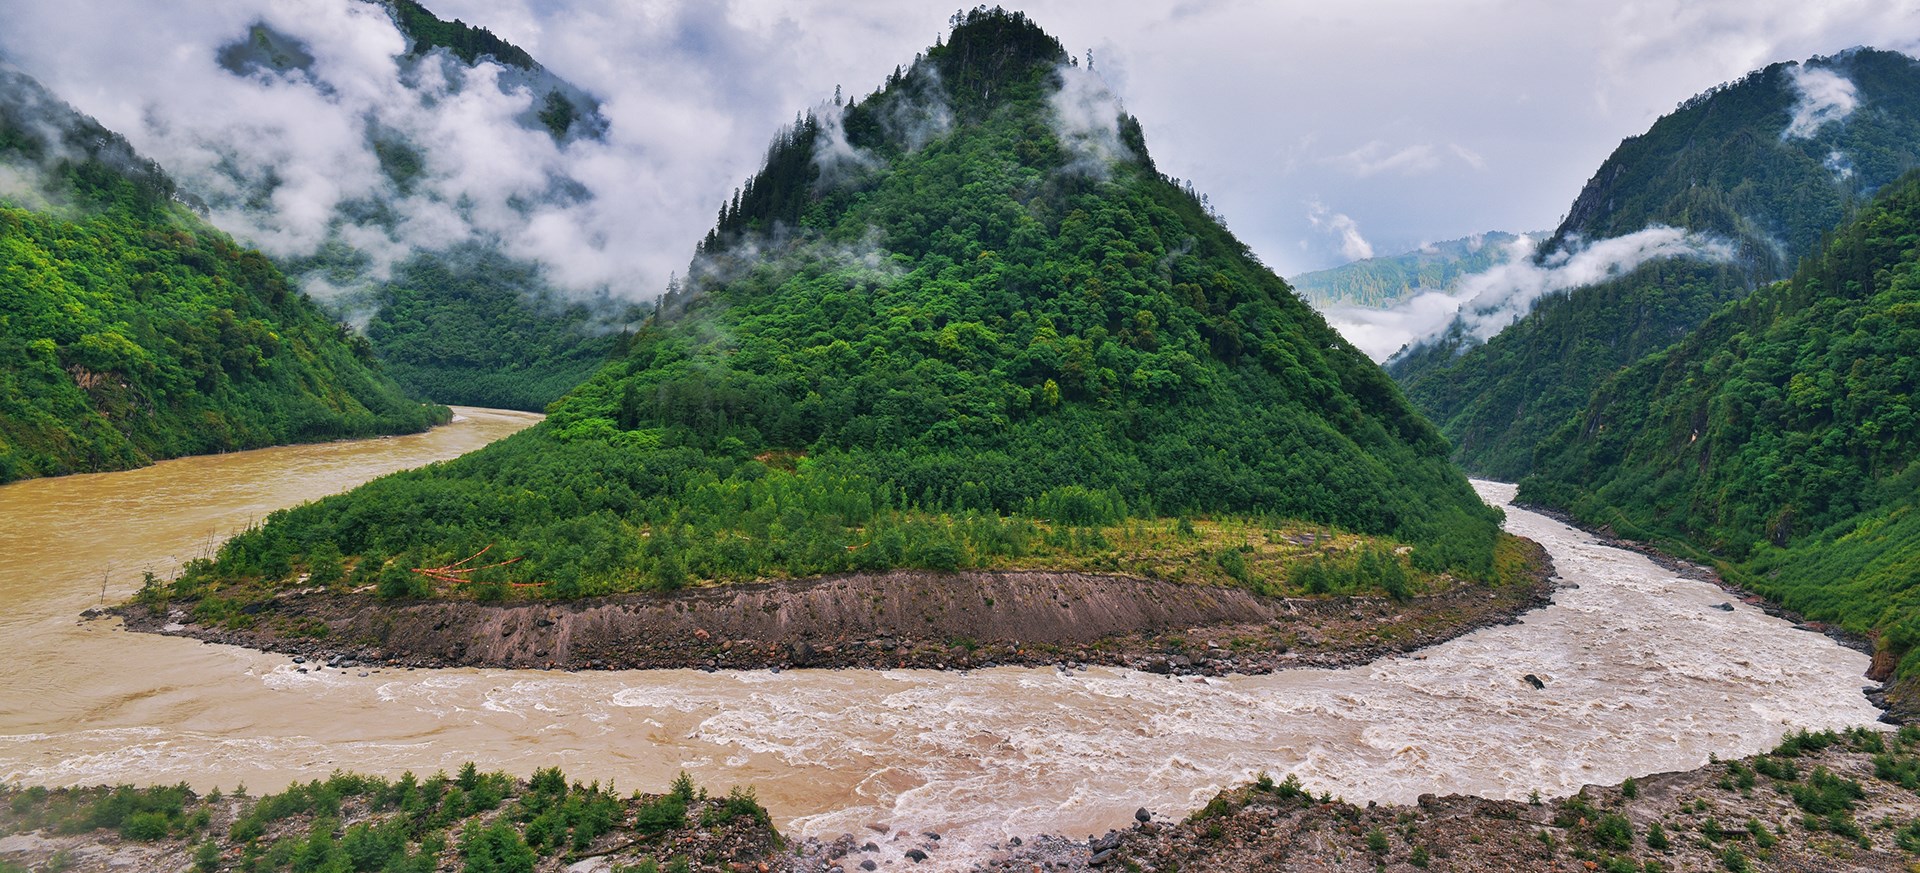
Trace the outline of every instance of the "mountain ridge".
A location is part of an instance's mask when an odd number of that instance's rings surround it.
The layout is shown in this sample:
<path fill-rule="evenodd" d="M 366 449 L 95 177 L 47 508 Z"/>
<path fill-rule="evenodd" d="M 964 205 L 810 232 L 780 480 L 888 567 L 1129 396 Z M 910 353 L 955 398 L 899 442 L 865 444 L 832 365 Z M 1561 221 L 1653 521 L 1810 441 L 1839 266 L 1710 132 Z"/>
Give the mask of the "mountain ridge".
<path fill-rule="evenodd" d="M 1388 370 L 1456 446 L 1454 458 L 1475 473 L 1516 481 L 1530 470 L 1533 447 L 1578 410 L 1601 377 L 1681 338 L 1721 304 L 1785 274 L 1867 195 L 1920 162 L 1920 62 L 1899 53 L 1860 49 L 1799 63 L 1777 63 L 1684 102 L 1642 134 L 1625 140 L 1586 184 L 1566 219 L 1535 256 L 1541 266 L 1597 240 L 1616 239 L 1662 224 L 1730 246 L 1732 258 L 1720 263 L 1663 258 L 1593 286 L 1543 296 L 1514 324 L 1484 343 L 1458 326 L 1433 341 L 1404 351 L 1388 362 Z M 1796 83 L 1801 75 L 1840 76 L 1856 104 L 1842 116 L 1800 133 L 1794 126 L 1803 95 Z"/>

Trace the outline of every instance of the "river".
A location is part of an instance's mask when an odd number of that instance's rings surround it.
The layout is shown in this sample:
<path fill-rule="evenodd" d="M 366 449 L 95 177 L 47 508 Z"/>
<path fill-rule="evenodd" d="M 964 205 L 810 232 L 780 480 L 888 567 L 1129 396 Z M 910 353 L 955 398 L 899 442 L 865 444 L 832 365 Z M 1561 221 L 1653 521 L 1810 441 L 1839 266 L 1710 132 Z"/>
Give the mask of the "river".
<path fill-rule="evenodd" d="M 272 510 L 343 490 L 385 472 L 456 455 L 531 424 L 532 415 L 461 408 L 456 423 L 422 435 L 181 459 L 134 471 L 24 482 L 0 488 L 0 749 L 0 779 L 34 784 L 173 783 L 266 791 L 342 768 L 389 775 L 454 769 L 468 759 L 521 774 L 554 763 L 576 778 L 614 780 L 620 789 L 660 790 L 683 768 L 712 789 L 751 784 L 788 832 L 829 837 L 875 822 L 942 831 L 948 864 L 1007 836 L 1051 832 L 1082 836 L 1128 823 L 1136 806 L 1180 816 L 1225 786 L 1264 770 L 1355 801 L 1410 802 L 1424 792 L 1462 792 L 1510 798 L 1549 795 L 1771 748 L 1789 726 L 1822 729 L 1874 723 L 1878 713 L 1862 694 L 1867 657 L 1737 602 L 1709 584 L 1685 579 L 1541 515 L 1508 507 L 1508 529 L 1543 543 L 1571 585 L 1521 621 L 1363 667 L 1208 680 L 1176 679 L 1102 667 L 1076 673 L 1015 667 L 973 671 L 563 672 L 460 669 L 297 672 L 287 657 L 121 630 L 116 622 L 78 619 L 89 605 L 128 597 L 146 568 L 163 574 Z M 1511 500 L 1511 485 L 1475 483 L 1490 503 Z M 1546 681 L 1539 691 L 1521 681 L 1528 672 Z"/>

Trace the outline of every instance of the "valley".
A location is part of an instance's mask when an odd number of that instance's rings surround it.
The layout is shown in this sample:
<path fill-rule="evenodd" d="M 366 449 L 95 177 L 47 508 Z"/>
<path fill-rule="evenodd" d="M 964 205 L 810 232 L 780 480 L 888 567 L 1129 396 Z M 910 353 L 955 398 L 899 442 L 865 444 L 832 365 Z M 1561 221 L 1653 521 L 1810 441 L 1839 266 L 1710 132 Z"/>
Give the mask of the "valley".
<path fill-rule="evenodd" d="M 1273 110 L 1210 103 L 1230 74 L 1174 64 L 1163 49 L 1251 16 L 1284 41 L 1328 26 L 1315 16 L 1205 4 L 1110 16 L 1120 26 L 1153 20 L 1152 48 L 1069 50 L 1088 20 L 1051 33 L 1021 10 L 959 10 L 929 44 L 890 31 L 897 8 L 755 16 L 666 3 L 642 16 L 595 3 L 268 2 L 261 13 L 183 9 L 155 19 L 172 54 L 70 31 L 63 12 L 17 10 L 91 64 L 0 34 L 0 872 L 330 873 L 951 870 L 1920 870 L 1920 684 L 1920 297 L 1920 66 L 1909 38 L 1850 12 L 1834 20 L 1886 47 L 1779 37 L 1762 52 L 1679 52 L 1660 40 L 1550 65 L 1594 63 L 1592 104 L 1476 86 L 1419 108 L 1395 73 L 1397 121 L 1354 102 L 1276 135 Z M 1555 223 L 1531 168 L 1619 139 Z M 860 76 L 826 100 L 808 54 L 857 32 L 899 54 L 891 72 L 821 56 L 821 69 Z M 1635 52 L 1713 73 L 1669 112 Z M 1259 96 L 1300 107 L 1362 83 L 1326 72 Z M 1218 174 L 1218 155 L 1258 184 L 1229 183 L 1229 212 L 1170 167 Z M 1503 53 L 1505 43 L 1432 69 L 1434 83 Z M 1575 143 L 1550 118 L 1629 129 Z M 1287 53 L 1212 51 L 1213 62 L 1291 64 Z M 1711 16 L 1660 24 L 1711 41 L 1726 35 Z"/>

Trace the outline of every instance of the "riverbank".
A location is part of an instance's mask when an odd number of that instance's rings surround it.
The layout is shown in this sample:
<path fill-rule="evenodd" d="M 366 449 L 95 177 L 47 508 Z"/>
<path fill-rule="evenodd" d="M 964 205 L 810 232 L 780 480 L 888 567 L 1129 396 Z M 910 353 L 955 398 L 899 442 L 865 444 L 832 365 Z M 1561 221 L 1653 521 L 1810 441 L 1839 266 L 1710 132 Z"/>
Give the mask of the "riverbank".
<path fill-rule="evenodd" d="M 1312 793 L 1312 787 L 1268 779 L 1220 793 L 1204 808 L 1181 820 L 1151 819 L 1087 842 L 1040 839 L 1001 848 L 976 871 L 1064 869 L 1255 871 L 1498 871 L 1531 870 L 1608 871 L 1817 871 L 1839 873 L 1912 869 L 1920 849 L 1920 808 L 1913 796 L 1920 779 L 1920 731 L 1910 728 L 1893 735 L 1867 730 L 1790 735 L 1773 753 L 1706 765 L 1696 770 L 1653 775 L 1610 786 L 1588 786 L 1570 797 L 1533 802 L 1425 795 L 1416 804 L 1355 806 Z"/>
<path fill-rule="evenodd" d="M 1712 584 L 1742 602 L 1770 615 L 1793 623 L 1796 627 L 1825 636 L 1839 645 L 1867 655 L 1873 659 L 1862 679 L 1880 685 L 1866 690 L 1867 697 L 1885 713 L 1882 721 L 1898 725 L 1911 723 L 1920 718 L 1920 676 L 1896 680 L 1894 674 L 1899 662 L 1892 652 L 1878 647 L 1875 640 L 1828 623 L 1810 619 L 1760 594 L 1728 580 L 1713 568 L 1669 554 L 1653 544 L 1621 537 L 1608 528 L 1593 528 L 1554 508 L 1527 504 L 1515 504 L 1516 508 L 1534 512 L 1591 535 L 1604 544 L 1640 554 L 1678 576 Z"/>
<path fill-rule="evenodd" d="M 894 572 L 685 590 L 669 595 L 634 595 L 569 602 L 487 604 L 468 601 L 382 602 L 368 595 L 306 589 L 273 597 L 252 613 L 252 627 L 240 630 L 195 624 L 185 609 L 130 605 L 89 615 L 118 614 L 129 630 L 189 637 L 298 656 L 307 664 L 562 669 L 970 668 L 1064 664 L 1119 666 L 1167 674 L 1258 674 L 1299 667 L 1350 666 L 1435 645 L 1481 628 L 1508 623 L 1550 601 L 1554 585 L 1553 563 L 1543 547 L 1528 541 L 1524 577 L 1501 585 L 1459 584 L 1443 592 L 1398 601 L 1382 597 L 1274 598 L 1231 587 L 1189 585 L 1117 575 L 1042 571 Z"/>
<path fill-rule="evenodd" d="M 1085 841 L 1047 835 L 1005 841 L 964 861 L 937 833 L 876 821 L 858 834 L 791 842 L 776 830 L 749 790 L 712 795 L 683 779 L 657 793 L 620 795 L 546 769 L 527 780 L 476 772 L 390 780 L 339 773 L 268 798 L 195 793 L 182 788 L 0 789 L 0 871 L 55 869 L 86 873 L 125 869 L 245 869 L 302 858 L 311 865 L 341 857 L 406 870 L 452 869 L 483 851 L 493 858 L 518 858 L 540 873 L 683 870 L 771 873 L 930 868 L 984 871 L 1074 870 L 1341 871 L 1629 871 L 1710 870 L 1851 872 L 1906 869 L 1920 858 L 1920 808 L 1913 798 L 1920 774 L 1920 728 L 1888 734 L 1867 730 L 1792 734 L 1769 754 L 1583 789 L 1569 797 L 1528 802 L 1427 794 L 1411 805 L 1352 805 L 1315 792 L 1310 785 L 1267 778 L 1222 792 L 1197 812 L 1175 820 L 1140 809 L 1133 826 Z"/>

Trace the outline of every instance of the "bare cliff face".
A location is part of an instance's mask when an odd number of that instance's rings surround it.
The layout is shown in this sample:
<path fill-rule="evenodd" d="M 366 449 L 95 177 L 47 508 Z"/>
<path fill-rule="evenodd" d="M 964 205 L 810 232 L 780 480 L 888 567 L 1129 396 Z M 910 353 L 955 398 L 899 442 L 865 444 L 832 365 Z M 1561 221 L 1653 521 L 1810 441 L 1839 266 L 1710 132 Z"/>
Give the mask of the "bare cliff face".
<path fill-rule="evenodd" d="M 377 602 L 367 597 L 318 592 L 289 594 L 269 602 L 251 630 L 236 631 L 177 624 L 139 609 L 126 610 L 129 626 L 295 653 L 345 653 L 351 658 L 421 665 L 587 668 L 962 667 L 1069 661 L 1125 665 L 1163 672 L 1263 672 L 1282 667 L 1356 662 L 1432 644 L 1488 624 L 1501 622 L 1546 601 L 1550 566 L 1542 555 L 1532 584 L 1468 585 L 1402 602 L 1381 598 L 1286 599 L 1265 597 L 1237 588 L 1187 585 L 1116 575 L 1042 571 L 933 573 L 908 570 L 689 590 L 670 595 L 636 595 L 568 603 Z"/>

